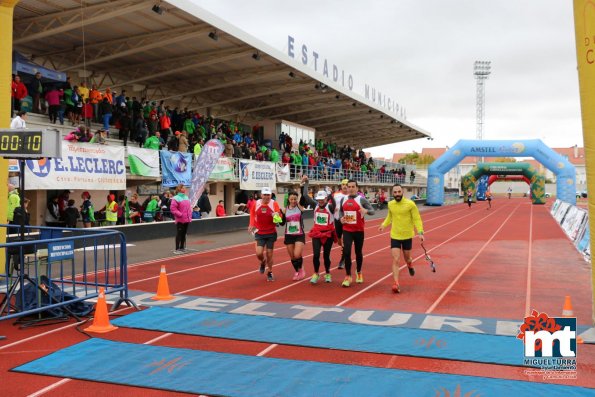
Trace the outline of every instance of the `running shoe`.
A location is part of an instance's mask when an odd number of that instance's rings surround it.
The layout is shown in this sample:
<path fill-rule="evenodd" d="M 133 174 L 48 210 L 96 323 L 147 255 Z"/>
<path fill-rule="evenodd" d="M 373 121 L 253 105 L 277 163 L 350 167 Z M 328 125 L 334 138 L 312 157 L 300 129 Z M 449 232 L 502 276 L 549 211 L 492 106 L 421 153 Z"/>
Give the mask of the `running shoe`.
<path fill-rule="evenodd" d="M 352 277 L 347 275 L 342 283 L 342 287 L 350 287 L 352 281 Z"/>
<path fill-rule="evenodd" d="M 413 266 L 409 266 L 408 264 L 408 269 L 410 276 L 414 276 L 415 274 L 415 268 L 414 270 Z"/>
<path fill-rule="evenodd" d="M 267 281 L 270 282 L 274 281 L 274 277 L 272 272 L 268 272 L 267 275 Z"/>
<path fill-rule="evenodd" d="M 356 283 L 360 283 L 359 284 L 363 283 L 364 279 L 363 278 L 363 273 L 361 272 L 356 272 Z"/>
<path fill-rule="evenodd" d="M 298 272 L 298 276 L 297 280 L 301 280 L 305 278 L 306 277 L 306 273 L 303 267 L 301 268 L 300 268 Z"/>
<path fill-rule="evenodd" d="M 180 250 L 174 250 L 173 253 L 175 255 L 179 255 L 184 254 L 184 251 Z"/>
<path fill-rule="evenodd" d="M 311 278 L 310 281 L 311 284 L 317 284 L 319 279 L 319 275 L 318 273 L 314 273 Z"/>
<path fill-rule="evenodd" d="M 265 262 L 264 260 L 260 263 L 259 272 L 262 274 L 264 274 L 265 270 Z"/>
<path fill-rule="evenodd" d="M 398 283 L 394 283 L 392 287 L 393 294 L 394 293 L 400 293 L 400 287 Z"/>
<path fill-rule="evenodd" d="M 331 274 L 327 273 L 326 275 L 325 273 L 324 280 L 325 278 L 325 283 L 331 283 L 332 281 L 332 279 Z"/>
<path fill-rule="evenodd" d="M 338 269 L 344 269 L 345 265 L 344 263 L 344 259 L 341 259 L 338 266 Z"/>
<path fill-rule="evenodd" d="M 295 281 L 299 280 L 299 272 L 295 272 L 295 273 L 292 280 Z"/>

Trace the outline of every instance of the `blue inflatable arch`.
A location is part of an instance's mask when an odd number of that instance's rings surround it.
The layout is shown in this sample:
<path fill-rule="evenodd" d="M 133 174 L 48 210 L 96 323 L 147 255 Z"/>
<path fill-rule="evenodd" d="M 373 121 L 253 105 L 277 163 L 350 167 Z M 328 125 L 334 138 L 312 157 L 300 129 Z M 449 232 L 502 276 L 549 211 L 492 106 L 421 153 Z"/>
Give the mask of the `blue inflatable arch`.
<path fill-rule="evenodd" d="M 533 157 L 556 175 L 557 183 L 556 193 L 558 198 L 571 204 L 576 204 L 575 167 L 564 157 L 545 145 L 541 140 L 510 141 L 506 140 L 459 140 L 455 146 L 451 148 L 430 165 L 428 169 L 427 192 L 426 205 L 442 205 L 444 201 L 444 175 L 467 156 L 488 157 Z"/>

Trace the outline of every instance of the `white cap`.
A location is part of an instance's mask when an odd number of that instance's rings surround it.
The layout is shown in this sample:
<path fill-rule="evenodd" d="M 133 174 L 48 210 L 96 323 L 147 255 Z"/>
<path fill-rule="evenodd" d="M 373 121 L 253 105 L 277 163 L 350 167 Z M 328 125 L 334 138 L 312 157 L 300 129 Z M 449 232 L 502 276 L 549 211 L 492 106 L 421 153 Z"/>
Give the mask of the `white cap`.
<path fill-rule="evenodd" d="M 318 191 L 315 197 L 315 200 L 325 200 L 327 197 L 327 193 L 323 190 L 319 190 L 321 191 Z"/>
<path fill-rule="evenodd" d="M 272 190 L 268 187 L 263 187 L 261 190 L 261 194 L 272 194 L 271 191 Z"/>

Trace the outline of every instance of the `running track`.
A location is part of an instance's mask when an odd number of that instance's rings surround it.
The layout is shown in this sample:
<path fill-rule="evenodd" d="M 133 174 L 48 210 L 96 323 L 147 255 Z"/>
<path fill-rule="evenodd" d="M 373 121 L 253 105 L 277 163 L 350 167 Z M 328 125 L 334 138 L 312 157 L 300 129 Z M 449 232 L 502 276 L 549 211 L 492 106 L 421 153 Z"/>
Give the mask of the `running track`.
<path fill-rule="evenodd" d="M 392 283 L 388 231 L 378 232 L 379 219 L 368 220 L 364 248 L 364 284 L 341 289 L 343 272 L 335 269 L 339 252 L 336 244 L 331 257 L 333 264 L 333 283 L 311 286 L 307 280 L 292 282 L 293 271 L 281 239 L 277 243 L 275 253 L 275 283 L 267 283 L 258 272 L 252 243 L 238 244 L 226 248 L 130 265 L 129 270 L 130 289 L 151 292 L 155 291 L 161 264 L 166 264 L 170 290 L 176 294 L 315 305 L 343 306 L 353 308 L 520 320 L 533 309 L 555 316 L 560 316 L 565 295 L 571 295 L 575 314 L 581 324 L 589 324 L 592 317 L 590 270 L 549 214 L 549 206 L 534 206 L 522 199 L 494 200 L 494 206 L 489 212 L 483 202 L 470 208 L 462 204 L 447 207 L 429 208 L 422 213 L 427 247 L 438 266 L 438 273 L 431 273 L 416 240 L 413 252 L 417 272 L 413 278 L 401 267 L 401 294 L 395 295 L 389 291 Z M 122 328 L 98 337 L 121 341 L 282 358 L 429 371 L 511 379 L 543 381 L 525 376 L 524 368 L 412 357 L 340 351 L 218 339 Z M 12 396 L 119 395 L 150 397 L 181 394 L 155 390 L 9 372 L 11 368 L 86 339 L 86 335 L 77 331 L 75 323 L 20 330 L 6 322 L 0 322 L 0 334 L 9 337 L 0 342 L 0 395 Z M 595 345 L 580 345 L 578 379 L 555 383 L 595 387 Z M 304 251 L 304 261 L 307 271 L 311 275 L 311 246 L 308 241 Z M 130 309 L 122 309 L 116 315 L 125 313 Z"/>

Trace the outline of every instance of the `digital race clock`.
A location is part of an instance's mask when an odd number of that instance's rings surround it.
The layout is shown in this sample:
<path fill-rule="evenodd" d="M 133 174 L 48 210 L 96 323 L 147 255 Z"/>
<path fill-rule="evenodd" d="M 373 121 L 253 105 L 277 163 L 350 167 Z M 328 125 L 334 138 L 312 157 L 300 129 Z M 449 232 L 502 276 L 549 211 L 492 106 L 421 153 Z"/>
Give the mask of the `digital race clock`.
<path fill-rule="evenodd" d="M 34 159 L 47 157 L 50 158 L 61 157 L 61 137 L 59 131 L 49 129 L 44 131 L 38 130 L 17 129 L 13 130 L 0 130 L 0 157 L 11 158 L 27 158 Z"/>

